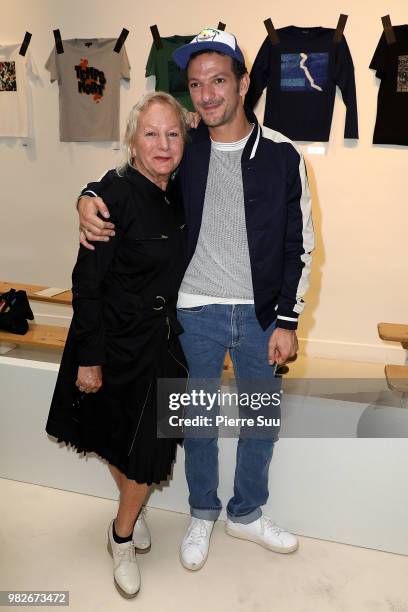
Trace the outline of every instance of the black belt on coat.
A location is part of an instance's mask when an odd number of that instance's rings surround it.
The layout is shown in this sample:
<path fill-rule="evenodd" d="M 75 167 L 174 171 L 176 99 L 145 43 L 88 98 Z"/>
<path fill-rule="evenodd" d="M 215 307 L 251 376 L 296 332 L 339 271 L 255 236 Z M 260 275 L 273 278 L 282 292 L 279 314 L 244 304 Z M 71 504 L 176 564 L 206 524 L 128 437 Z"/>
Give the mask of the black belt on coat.
<path fill-rule="evenodd" d="M 180 334 L 184 330 L 178 321 L 176 315 L 176 298 L 167 299 L 169 298 L 160 294 L 148 296 L 144 295 L 139 295 L 127 292 L 120 289 L 117 287 L 105 290 L 104 295 L 104 300 L 108 302 L 114 302 L 121 298 L 121 293 L 125 299 L 130 297 L 135 306 L 140 308 L 141 312 L 153 314 L 168 321 L 169 325 L 176 335 Z"/>

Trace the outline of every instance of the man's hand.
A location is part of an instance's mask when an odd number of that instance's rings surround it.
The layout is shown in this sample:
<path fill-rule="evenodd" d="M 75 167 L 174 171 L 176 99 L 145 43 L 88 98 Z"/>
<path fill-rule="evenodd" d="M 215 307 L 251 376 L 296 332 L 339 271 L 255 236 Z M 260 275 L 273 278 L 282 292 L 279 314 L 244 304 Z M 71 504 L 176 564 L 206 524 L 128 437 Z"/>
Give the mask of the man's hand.
<path fill-rule="evenodd" d="M 268 360 L 270 365 L 276 362 L 279 365 L 284 364 L 287 360 L 295 355 L 298 350 L 298 342 L 295 330 L 289 330 L 282 328 L 275 328 L 269 340 L 268 349 Z"/>
<path fill-rule="evenodd" d="M 108 221 L 104 221 L 97 216 L 98 211 L 107 220 L 110 216 L 109 211 L 104 202 L 101 198 L 97 197 L 82 196 L 78 201 L 77 209 L 79 214 L 80 232 L 80 243 L 85 247 L 94 251 L 94 246 L 87 241 L 109 241 L 109 237 L 114 236 L 114 224 Z"/>
<path fill-rule="evenodd" d="M 75 384 L 81 392 L 90 393 L 96 393 L 102 386 L 102 370 L 101 366 L 78 366 L 78 372 L 77 379 Z"/>
<path fill-rule="evenodd" d="M 200 115 L 196 112 L 191 112 L 191 110 L 188 114 L 188 123 L 190 128 L 197 128 L 199 123 L 201 119 Z"/>

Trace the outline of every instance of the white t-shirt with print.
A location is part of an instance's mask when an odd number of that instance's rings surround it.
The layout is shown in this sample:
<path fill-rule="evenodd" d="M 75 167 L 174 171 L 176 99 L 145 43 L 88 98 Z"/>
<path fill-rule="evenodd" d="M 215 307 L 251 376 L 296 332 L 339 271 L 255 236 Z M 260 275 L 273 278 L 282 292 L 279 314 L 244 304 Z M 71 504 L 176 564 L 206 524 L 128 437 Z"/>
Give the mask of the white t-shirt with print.
<path fill-rule="evenodd" d="M 39 76 L 33 58 L 28 51 L 25 56 L 20 55 L 21 42 L 5 45 L 0 45 L 0 137 L 19 137 L 26 138 L 30 136 L 28 113 L 28 76 Z"/>

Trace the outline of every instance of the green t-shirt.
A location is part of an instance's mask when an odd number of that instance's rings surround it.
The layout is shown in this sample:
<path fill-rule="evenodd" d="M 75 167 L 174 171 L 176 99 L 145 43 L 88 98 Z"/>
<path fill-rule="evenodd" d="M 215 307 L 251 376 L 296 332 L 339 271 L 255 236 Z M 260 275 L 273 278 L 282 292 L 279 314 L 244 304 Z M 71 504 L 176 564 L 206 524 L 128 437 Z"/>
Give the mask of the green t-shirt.
<path fill-rule="evenodd" d="M 172 59 L 172 53 L 178 48 L 192 41 L 195 35 L 187 36 L 175 35 L 168 37 L 161 37 L 163 48 L 157 49 L 153 42 L 146 66 L 146 77 L 155 75 L 156 79 L 155 91 L 164 91 L 170 93 L 184 107 L 193 112 L 194 109 L 185 79 L 179 68 Z"/>

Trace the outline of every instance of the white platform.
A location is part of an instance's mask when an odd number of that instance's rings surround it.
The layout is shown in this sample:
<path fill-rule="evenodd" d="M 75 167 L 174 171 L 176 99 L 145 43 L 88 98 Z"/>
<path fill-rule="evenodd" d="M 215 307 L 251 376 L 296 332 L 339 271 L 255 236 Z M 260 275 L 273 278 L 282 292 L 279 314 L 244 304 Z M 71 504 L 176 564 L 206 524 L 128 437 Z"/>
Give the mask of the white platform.
<path fill-rule="evenodd" d="M 333 438 L 282 438 L 276 445 L 270 473 L 270 497 L 264 512 L 297 534 L 398 553 L 408 554 L 408 529 L 406 519 L 408 503 L 408 442 L 405 438 L 373 439 Z M 43 485 L 111 499 L 117 499 L 117 491 L 105 465 L 95 456 L 83 457 L 50 439 L 44 430 L 59 365 L 8 357 L 0 357 L 0 477 Z M 183 452 L 180 448 L 170 484 L 154 490 L 149 501 L 149 506 L 188 513 L 187 491 L 183 466 Z M 220 497 L 225 504 L 232 492 L 236 440 L 224 439 L 220 441 Z M 342 409 L 347 418 L 343 423 L 344 435 L 354 430 L 367 405 L 348 403 L 344 406 L 332 404 L 331 408 Z M 292 402 L 289 408 L 292 420 L 304 407 Z M 395 409 L 390 414 L 399 422 L 406 413 Z M 315 410 L 320 411 L 323 403 L 332 401 L 318 399 Z"/>

